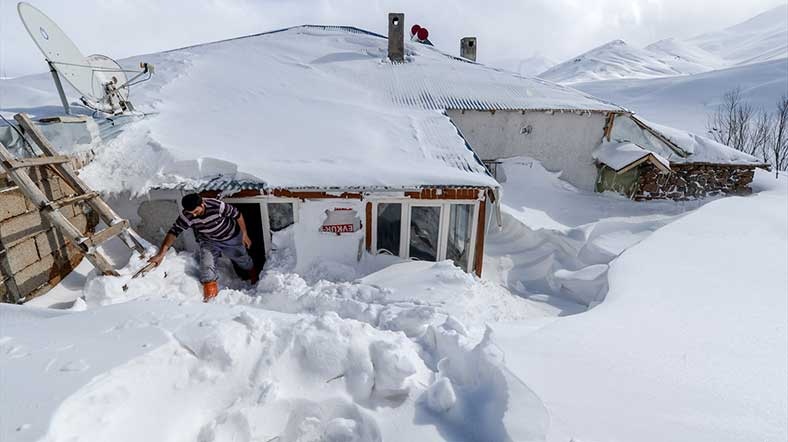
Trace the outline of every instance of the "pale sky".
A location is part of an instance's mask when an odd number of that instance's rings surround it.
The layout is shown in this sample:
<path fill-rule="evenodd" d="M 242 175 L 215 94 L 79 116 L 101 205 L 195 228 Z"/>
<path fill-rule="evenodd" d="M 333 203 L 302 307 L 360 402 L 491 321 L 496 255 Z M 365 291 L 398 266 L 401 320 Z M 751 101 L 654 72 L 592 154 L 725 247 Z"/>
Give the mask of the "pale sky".
<path fill-rule="evenodd" d="M 386 34 L 386 12 L 405 12 L 407 26 L 417 23 L 429 29 L 432 42 L 444 51 L 458 54 L 460 37 L 470 35 L 479 37 L 479 62 L 541 55 L 561 61 L 614 39 L 621 39 L 639 47 L 667 37 L 683 38 L 733 25 L 782 3 L 786 0 L 413 0 L 390 1 L 386 0 L 32 0 L 32 4 L 54 19 L 76 43 L 85 55 L 99 53 L 119 58 L 302 24 L 328 24 L 351 25 Z M 46 67 L 39 52 L 20 23 L 16 10 L 16 1 L 0 0 L 0 76 L 6 77 L 46 71 Z"/>

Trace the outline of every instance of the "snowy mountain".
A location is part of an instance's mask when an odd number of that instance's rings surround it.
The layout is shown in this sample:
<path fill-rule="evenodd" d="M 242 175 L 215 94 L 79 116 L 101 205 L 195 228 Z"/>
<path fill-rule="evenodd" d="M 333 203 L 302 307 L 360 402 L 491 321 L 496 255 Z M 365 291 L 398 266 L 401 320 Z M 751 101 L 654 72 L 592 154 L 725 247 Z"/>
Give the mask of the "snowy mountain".
<path fill-rule="evenodd" d="M 688 74 L 706 71 L 708 68 L 703 57 L 696 57 L 688 60 L 676 55 L 655 52 L 651 50 L 637 48 L 628 44 L 622 40 L 614 40 L 580 55 L 572 60 L 560 64 L 542 73 L 540 77 L 552 81 L 563 83 L 573 83 L 585 81 L 626 78 L 646 78 Z M 681 52 L 690 52 L 685 47 Z"/>
<path fill-rule="evenodd" d="M 649 78 L 695 74 L 723 68 L 767 61 L 788 57 L 788 5 L 782 5 L 734 26 L 718 31 L 704 34 L 684 40 L 672 38 L 659 41 L 642 48 L 632 46 L 621 40 L 615 40 L 548 69 L 538 76 L 548 80 L 564 83 L 574 83 L 616 79 Z"/>
<path fill-rule="evenodd" d="M 623 79 L 585 82 L 573 84 L 574 87 L 595 96 L 601 97 L 628 108 L 650 120 L 702 134 L 706 133 L 707 115 L 715 109 L 726 91 L 739 87 L 744 100 L 756 107 L 772 109 L 780 96 L 788 92 L 788 59 L 784 58 L 777 60 L 734 67 L 706 72 L 694 75 L 644 79 Z"/>
<path fill-rule="evenodd" d="M 689 39 L 685 42 L 715 55 L 726 61 L 730 65 L 739 65 L 772 60 L 788 57 L 788 4 L 784 4 L 756 16 L 744 22 L 720 31 L 703 34 Z"/>
<path fill-rule="evenodd" d="M 525 76 L 536 76 L 558 64 L 555 60 L 542 55 L 537 54 L 526 58 L 507 58 L 494 60 L 486 64 Z"/>

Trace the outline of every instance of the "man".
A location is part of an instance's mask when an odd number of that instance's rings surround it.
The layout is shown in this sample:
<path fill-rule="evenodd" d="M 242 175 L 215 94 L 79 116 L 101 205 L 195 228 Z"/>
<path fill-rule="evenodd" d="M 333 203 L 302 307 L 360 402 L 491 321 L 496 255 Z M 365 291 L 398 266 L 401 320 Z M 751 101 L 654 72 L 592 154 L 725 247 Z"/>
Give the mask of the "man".
<path fill-rule="evenodd" d="M 233 206 L 217 199 L 203 198 L 196 194 L 188 194 L 183 197 L 181 203 L 183 209 L 181 214 L 176 220 L 165 237 L 157 254 L 148 260 L 158 266 L 162 261 L 168 249 L 172 246 L 179 234 L 190 228 L 194 229 L 195 236 L 199 244 L 200 280 L 203 285 L 204 302 L 207 302 L 218 294 L 218 276 L 216 270 L 216 262 L 222 254 L 229 258 L 237 267 L 248 273 L 248 278 L 253 284 L 257 282 L 258 272 L 247 250 L 252 244 L 248 235 L 244 219 L 240 212 Z"/>

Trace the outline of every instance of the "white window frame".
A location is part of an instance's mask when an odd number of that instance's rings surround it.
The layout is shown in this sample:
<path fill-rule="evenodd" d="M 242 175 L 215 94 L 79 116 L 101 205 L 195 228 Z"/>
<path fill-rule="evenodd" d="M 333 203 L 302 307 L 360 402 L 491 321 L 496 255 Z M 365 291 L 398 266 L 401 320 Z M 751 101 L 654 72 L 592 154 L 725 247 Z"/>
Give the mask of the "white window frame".
<path fill-rule="evenodd" d="M 411 207 L 441 207 L 437 261 L 446 260 L 451 205 L 455 204 L 472 205 L 471 235 L 470 240 L 469 257 L 466 272 L 473 272 L 474 261 L 478 230 L 480 204 L 485 202 L 478 200 L 428 200 L 405 198 L 382 198 L 369 201 L 373 204 L 371 224 L 371 231 L 372 237 L 371 241 L 372 249 L 371 253 L 378 255 L 377 236 L 378 205 L 381 203 L 388 204 L 396 203 L 401 204 L 400 245 L 399 256 L 409 260 Z"/>

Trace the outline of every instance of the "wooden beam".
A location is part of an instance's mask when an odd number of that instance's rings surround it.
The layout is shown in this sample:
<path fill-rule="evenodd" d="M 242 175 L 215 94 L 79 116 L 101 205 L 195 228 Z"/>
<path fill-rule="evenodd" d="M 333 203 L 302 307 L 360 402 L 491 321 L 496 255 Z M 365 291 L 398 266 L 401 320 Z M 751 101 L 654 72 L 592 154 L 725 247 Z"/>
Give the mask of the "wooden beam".
<path fill-rule="evenodd" d="M 47 156 L 30 158 L 19 158 L 9 161 L 5 161 L 3 165 L 7 169 L 17 169 L 29 167 L 45 166 L 47 165 L 67 163 L 71 161 L 70 157 L 59 155 L 50 157 Z"/>
<path fill-rule="evenodd" d="M 484 247 L 486 227 L 486 201 L 481 201 L 479 204 L 479 216 L 477 226 L 475 252 L 473 270 L 477 276 L 482 277 L 482 272 L 484 251 Z"/>
<path fill-rule="evenodd" d="M 124 219 L 120 222 L 116 223 L 111 226 L 96 233 L 88 237 L 87 241 L 90 246 L 96 247 L 102 244 L 112 238 L 117 236 L 124 231 L 129 227 L 128 221 Z"/>
<path fill-rule="evenodd" d="M 90 192 L 90 193 L 59 199 L 61 200 L 54 201 L 49 204 L 49 207 L 56 209 L 93 198 L 98 197 L 98 192 Z"/>
<path fill-rule="evenodd" d="M 373 208 L 371 202 L 366 202 L 365 213 L 366 217 L 365 224 L 365 243 L 366 249 L 370 254 L 372 251 L 372 224 Z"/>
<path fill-rule="evenodd" d="M 604 137 L 608 142 L 611 141 L 612 130 L 614 124 L 615 118 L 617 114 L 613 112 L 610 112 L 607 117 L 606 122 L 604 129 Z"/>

